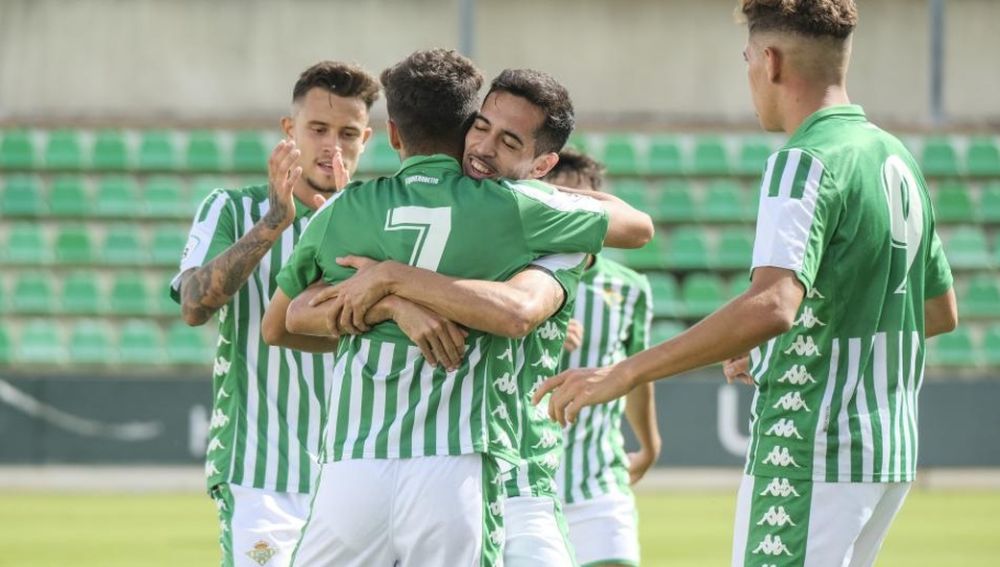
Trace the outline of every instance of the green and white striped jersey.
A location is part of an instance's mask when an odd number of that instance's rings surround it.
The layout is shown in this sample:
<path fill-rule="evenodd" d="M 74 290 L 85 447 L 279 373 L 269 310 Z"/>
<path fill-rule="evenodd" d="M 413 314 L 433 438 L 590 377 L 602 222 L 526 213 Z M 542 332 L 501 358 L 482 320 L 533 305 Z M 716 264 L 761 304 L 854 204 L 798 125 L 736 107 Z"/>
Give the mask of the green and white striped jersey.
<path fill-rule="evenodd" d="M 609 223 L 604 209 L 593 199 L 561 193 L 545 183 L 529 181 L 479 181 L 463 176 L 458 161 L 444 155 L 409 157 L 395 175 L 349 186 L 327 202 L 314 217 L 276 281 L 291 298 L 320 278 L 332 284 L 350 277 L 354 271 L 336 264 L 336 258 L 350 253 L 380 260 L 390 259 L 453 276 L 497 281 L 506 279 L 542 255 L 572 252 L 592 253 L 601 248 Z M 343 339 L 336 360 L 329 402 L 331 415 L 326 428 L 323 461 L 359 458 L 399 458 L 484 452 L 518 464 L 518 441 L 511 418 L 516 413 L 519 393 L 514 368 L 515 341 L 473 331 L 467 338 L 468 348 L 462 366 L 454 372 L 431 368 L 394 322 L 384 322 L 363 335 Z"/>
<path fill-rule="evenodd" d="M 792 329 L 751 352 L 751 373 L 758 386 L 752 407 L 751 438 L 746 469 L 748 474 L 830 482 L 900 482 L 914 479 L 918 453 L 917 398 L 924 371 L 924 300 L 943 294 L 951 287 L 952 277 L 935 230 L 935 223 L 924 180 L 914 159 L 900 141 L 869 122 L 859 106 L 837 106 L 818 111 L 805 120 L 783 148 L 768 159 L 764 173 L 752 268 L 771 266 L 794 271 L 807 291 Z"/>
<path fill-rule="evenodd" d="M 602 256 L 597 256 L 593 265 L 584 272 L 577 296 L 573 317 L 583 324 L 583 342 L 577 350 L 563 355 L 561 369 L 604 366 L 613 364 L 648 347 L 652 317 L 652 297 L 647 277 Z M 557 474 L 563 502 L 570 503 L 582 501 L 613 492 L 629 494 L 628 460 L 621 431 L 621 423 L 625 402 L 624 398 L 582 409 L 577 420 L 564 430 L 565 450 L 562 466 Z"/>
<path fill-rule="evenodd" d="M 505 483 L 505 496 L 510 497 L 526 496 L 537 497 L 559 497 L 555 475 L 561 463 L 563 451 L 563 438 L 561 426 L 548 417 L 548 395 L 536 406 L 532 405 L 532 398 L 538 385 L 558 372 L 569 321 L 572 317 L 576 296 L 587 258 L 586 254 L 564 254 L 542 257 L 532 264 L 548 271 L 564 290 L 564 302 L 560 310 L 521 340 L 515 358 L 521 401 L 520 410 L 514 421 L 520 436 L 520 464 Z"/>
<path fill-rule="evenodd" d="M 260 322 L 276 287 L 275 278 L 287 259 L 313 211 L 296 200 L 296 217 L 227 305 L 218 311 L 219 337 L 213 372 L 213 405 L 207 450 L 206 473 L 209 488 L 223 482 L 284 492 L 310 493 L 317 468 L 315 464 L 325 412 L 326 389 L 330 386 L 327 374 L 333 362 L 333 354 L 316 355 L 267 345 L 261 338 Z M 196 214 L 180 265 L 180 272 L 204 265 L 231 246 L 252 228 L 269 210 L 267 185 L 249 187 L 239 190 L 216 190 L 207 197 Z M 180 273 L 170 286 L 172 298 L 179 301 Z"/>

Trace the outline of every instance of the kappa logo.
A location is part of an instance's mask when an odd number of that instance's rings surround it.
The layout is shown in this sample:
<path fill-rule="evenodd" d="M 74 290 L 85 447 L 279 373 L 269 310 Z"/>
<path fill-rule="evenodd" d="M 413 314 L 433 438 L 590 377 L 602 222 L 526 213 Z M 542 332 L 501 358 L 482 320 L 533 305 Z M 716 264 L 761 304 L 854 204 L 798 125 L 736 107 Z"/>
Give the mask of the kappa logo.
<path fill-rule="evenodd" d="M 224 323 L 228 315 L 229 305 L 227 304 L 220 308 L 218 312 L 219 316 L 219 322 Z"/>
<path fill-rule="evenodd" d="M 218 498 L 214 500 L 217 508 L 217 511 L 222 512 L 224 512 L 228 510 L 228 508 L 225 502 L 222 498 Z"/>
<path fill-rule="evenodd" d="M 538 461 L 540 465 L 545 468 L 553 471 L 557 469 L 560 465 L 561 461 L 560 454 L 555 452 L 549 452 L 545 456 Z"/>
<path fill-rule="evenodd" d="M 493 545 L 498 546 L 502 546 L 504 542 L 505 536 L 504 530 L 501 526 L 492 530 L 489 535 L 490 540 Z"/>
<path fill-rule="evenodd" d="M 220 471 L 215 467 L 215 463 L 211 461 L 206 461 L 205 469 L 205 473 L 206 477 L 211 477 L 220 474 Z"/>
<path fill-rule="evenodd" d="M 227 374 L 231 366 L 231 362 L 220 356 L 215 361 L 213 371 L 213 376 L 221 376 Z"/>
<path fill-rule="evenodd" d="M 785 410 L 792 411 L 799 411 L 803 409 L 808 413 L 811 413 L 811 411 L 803 400 L 800 392 L 795 391 L 786 393 L 780 398 L 776 402 L 772 407 L 776 409 L 780 407 Z"/>
<path fill-rule="evenodd" d="M 230 345 L 231 341 L 227 340 L 223 335 L 219 335 L 219 337 L 217 343 L 217 347 L 224 345 Z"/>
<path fill-rule="evenodd" d="M 540 356 L 539 360 L 532 364 L 532 367 L 536 367 L 541 366 L 545 369 L 550 371 L 554 371 L 557 367 L 560 361 L 554 357 L 547 351 L 543 351 Z"/>
<path fill-rule="evenodd" d="M 491 412 L 491 416 L 492 415 L 502 420 L 509 421 L 510 417 L 508 409 L 505 404 L 501 404 Z"/>
<path fill-rule="evenodd" d="M 491 515 L 496 516 L 502 516 L 504 507 L 503 505 L 503 501 L 498 499 L 490 502 L 489 505 L 489 511 Z"/>
<path fill-rule="evenodd" d="M 544 430 L 539 441 L 531 447 L 535 449 L 544 448 L 548 449 L 554 447 L 561 439 L 561 435 L 556 435 L 550 430 Z"/>
<path fill-rule="evenodd" d="M 803 308 L 801 316 L 794 324 L 797 325 L 801 325 L 807 329 L 811 329 L 816 326 L 825 326 L 825 324 L 814 315 L 814 310 L 810 307 L 807 306 Z"/>
<path fill-rule="evenodd" d="M 783 555 L 790 556 L 792 555 L 788 547 L 784 544 L 779 536 L 773 536 L 770 534 L 766 534 L 764 539 L 756 548 L 753 552 L 755 554 L 763 553 L 764 555 L 775 556 Z"/>
<path fill-rule="evenodd" d="M 505 360 L 513 364 L 513 351 L 511 346 L 508 346 L 506 350 L 499 356 L 498 355 L 498 360 Z"/>
<path fill-rule="evenodd" d="M 791 496 L 798 497 L 800 496 L 793 486 L 787 478 L 773 478 L 765 488 L 758 496 L 788 497 Z"/>
<path fill-rule="evenodd" d="M 794 437 L 798 439 L 803 439 L 792 420 L 787 418 L 781 418 L 766 431 L 764 435 L 775 436 L 786 438 Z"/>
<path fill-rule="evenodd" d="M 231 397 L 230 396 L 224 389 L 220 387 L 218 394 L 216 399 L 219 400 L 227 398 Z"/>
<path fill-rule="evenodd" d="M 257 564 L 262 566 L 266 564 L 272 557 L 279 552 L 267 542 L 262 540 L 259 540 L 252 549 L 246 552 L 246 555 Z"/>
<path fill-rule="evenodd" d="M 820 356 L 821 354 L 817 346 L 814 342 L 811 336 L 806 337 L 798 335 L 792 345 L 783 352 L 787 355 L 793 352 L 799 356 Z"/>
<path fill-rule="evenodd" d="M 533 421 L 538 422 L 543 421 L 547 421 L 549 417 L 548 414 L 548 397 L 545 397 L 539 404 L 533 407 L 531 415 Z"/>
<path fill-rule="evenodd" d="M 800 467 L 791 456 L 787 447 L 775 446 L 768 455 L 766 455 L 762 462 L 766 465 L 770 465 L 782 467 L 787 467 L 791 466 L 795 468 L 800 468 Z"/>
<path fill-rule="evenodd" d="M 516 393 L 516 381 L 510 373 L 506 373 L 502 376 L 494 381 L 494 386 L 502 392 L 509 395 Z"/>
<path fill-rule="evenodd" d="M 795 524 L 785 510 L 783 506 L 771 506 L 757 523 L 758 526 L 766 523 L 770 526 L 774 527 L 775 526 L 782 527 L 786 525 L 797 526 Z"/>
<path fill-rule="evenodd" d="M 808 372 L 804 365 L 793 365 L 782 377 L 778 379 L 778 383 L 789 383 L 793 385 L 803 385 L 807 383 L 816 383 L 816 380 Z"/>
<path fill-rule="evenodd" d="M 512 443 L 507 433 L 503 431 L 499 431 L 497 436 L 497 440 L 498 444 L 505 448 L 509 450 L 513 449 Z"/>
<path fill-rule="evenodd" d="M 818 289 L 814 287 L 810 289 L 807 293 L 806 297 L 809 299 L 825 299 L 825 296 L 822 295 Z"/>
<path fill-rule="evenodd" d="M 223 413 L 221 409 L 216 408 L 213 413 L 210 422 L 210 430 L 213 430 L 217 428 L 224 427 L 229 423 L 229 418 Z"/>
<path fill-rule="evenodd" d="M 229 531 L 229 527 L 226 522 L 225 520 L 220 520 L 220 531 L 223 533 L 228 533 Z"/>
<path fill-rule="evenodd" d="M 224 450 L 226 449 L 217 436 L 213 437 L 208 446 L 205 454 L 209 454 L 219 449 Z"/>
<path fill-rule="evenodd" d="M 545 340 L 561 339 L 562 335 L 557 325 L 553 321 L 549 320 L 538 329 L 539 337 Z"/>

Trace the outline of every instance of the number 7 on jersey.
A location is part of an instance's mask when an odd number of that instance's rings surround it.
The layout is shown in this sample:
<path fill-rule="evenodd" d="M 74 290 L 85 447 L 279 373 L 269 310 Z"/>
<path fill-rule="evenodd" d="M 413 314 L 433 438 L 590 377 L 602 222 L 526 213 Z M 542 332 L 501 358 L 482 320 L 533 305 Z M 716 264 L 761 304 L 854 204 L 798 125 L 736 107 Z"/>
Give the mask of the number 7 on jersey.
<path fill-rule="evenodd" d="M 417 241 L 408 264 L 416 267 L 436 271 L 440 263 L 451 229 L 451 207 L 440 207 L 434 208 L 414 206 L 395 207 L 387 212 L 385 231 L 408 230 L 418 231 Z"/>

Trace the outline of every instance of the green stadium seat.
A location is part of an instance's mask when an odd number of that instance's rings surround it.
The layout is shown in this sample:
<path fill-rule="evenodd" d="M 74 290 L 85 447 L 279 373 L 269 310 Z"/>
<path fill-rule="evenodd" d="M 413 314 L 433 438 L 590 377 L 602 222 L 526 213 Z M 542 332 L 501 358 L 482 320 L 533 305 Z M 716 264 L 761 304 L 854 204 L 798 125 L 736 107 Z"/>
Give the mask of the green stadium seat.
<path fill-rule="evenodd" d="M 79 272 L 69 275 L 63 285 L 61 307 L 62 313 L 78 315 L 96 315 L 104 312 L 104 297 L 95 273 L 89 272 Z"/>
<path fill-rule="evenodd" d="M 992 264 L 992 260 L 988 251 L 985 237 L 982 231 L 977 228 L 965 226 L 955 229 L 943 242 L 946 255 L 952 267 L 962 269 L 990 268 Z"/>
<path fill-rule="evenodd" d="M 674 269 L 706 269 L 714 264 L 707 236 L 700 227 L 684 227 L 672 231 L 667 240 L 664 259 L 667 267 Z"/>
<path fill-rule="evenodd" d="M 740 221 L 746 218 L 748 206 L 746 202 L 745 192 L 738 182 L 731 180 L 717 180 L 710 184 L 699 209 L 698 218 L 709 221 L 732 222 Z"/>
<path fill-rule="evenodd" d="M 152 261 L 155 265 L 162 266 L 170 266 L 175 267 L 179 265 L 181 255 L 187 242 L 187 231 L 180 227 L 170 225 L 157 227 L 153 235 L 151 250 Z"/>
<path fill-rule="evenodd" d="M 90 232 L 84 225 L 69 225 L 60 229 L 56 236 L 55 251 L 57 262 L 67 264 L 90 264 L 94 258 L 92 239 Z"/>
<path fill-rule="evenodd" d="M 744 269 L 749 270 L 752 260 L 754 235 L 751 230 L 736 228 L 722 230 L 715 256 L 716 266 L 723 269 Z"/>
<path fill-rule="evenodd" d="M 139 213 L 140 207 L 136 185 L 133 178 L 128 176 L 110 175 L 101 178 L 98 184 L 94 207 L 95 215 L 103 217 L 134 217 Z"/>
<path fill-rule="evenodd" d="M 9 311 L 17 313 L 50 313 L 55 311 L 55 296 L 52 289 L 51 276 L 36 272 L 21 272 L 14 283 L 13 292 L 9 301 Z"/>
<path fill-rule="evenodd" d="M 981 194 L 979 211 L 982 220 L 989 223 L 1000 223 L 1000 182 L 994 182 L 983 187 Z"/>
<path fill-rule="evenodd" d="M 728 297 L 730 300 L 746 292 L 750 288 L 751 282 L 749 273 L 742 273 L 731 278 L 728 283 Z"/>
<path fill-rule="evenodd" d="M 3 314 L 7 312 L 7 303 L 6 296 L 5 283 L 0 279 L 0 314 Z"/>
<path fill-rule="evenodd" d="M 716 137 L 703 137 L 696 140 L 694 149 L 692 166 L 691 171 L 696 174 L 703 175 L 726 175 L 730 173 L 730 167 L 726 149 L 722 140 Z"/>
<path fill-rule="evenodd" d="M 243 172 L 266 172 L 269 152 L 262 139 L 260 132 L 254 130 L 236 132 L 233 150 L 233 170 Z"/>
<path fill-rule="evenodd" d="M 57 130 L 49 133 L 45 151 L 45 165 L 48 169 L 69 170 L 77 170 L 83 167 L 83 156 L 78 132 L 71 130 Z"/>
<path fill-rule="evenodd" d="M 746 175 L 753 175 L 762 176 L 765 168 L 766 163 L 773 151 L 771 144 L 767 141 L 763 139 L 748 138 L 743 140 L 740 149 L 738 161 L 736 163 L 734 169 L 736 173 Z"/>
<path fill-rule="evenodd" d="M 138 169 L 146 171 L 174 170 L 177 165 L 177 158 L 172 138 L 169 132 L 157 130 L 143 132 L 139 150 Z"/>
<path fill-rule="evenodd" d="M 213 358 L 212 346 L 208 342 L 202 329 L 190 327 L 181 322 L 176 322 L 170 326 L 167 332 L 167 355 L 169 364 L 194 365 L 210 365 Z"/>
<path fill-rule="evenodd" d="M 0 327 L 0 365 L 7 365 L 12 359 L 12 343 L 10 336 L 6 327 Z"/>
<path fill-rule="evenodd" d="M 959 303 L 963 317 L 995 317 L 1000 316 L 1000 283 L 994 274 L 983 276 L 976 276 L 969 280 L 966 288 L 960 299 Z"/>
<path fill-rule="evenodd" d="M 671 180 L 661 186 L 651 196 L 652 205 L 651 215 L 656 221 L 665 222 L 689 222 L 696 219 L 696 211 L 694 195 L 694 190 L 688 182 L 683 180 Z"/>
<path fill-rule="evenodd" d="M 966 158 L 967 170 L 970 175 L 981 176 L 1000 176 L 1000 149 L 994 139 L 990 138 L 978 138 L 971 141 L 967 151 Z"/>
<path fill-rule="evenodd" d="M 93 209 L 90 197 L 85 187 L 85 181 L 82 177 L 65 175 L 55 179 L 50 187 L 49 196 L 49 208 L 52 215 L 64 217 L 74 217 L 91 215 Z"/>
<path fill-rule="evenodd" d="M 665 267 L 664 254 L 664 247 L 662 238 L 657 234 L 651 241 L 641 248 L 635 249 L 624 250 L 622 256 L 623 263 L 630 267 L 638 270 L 657 269 Z"/>
<path fill-rule="evenodd" d="M 684 173 L 684 165 L 681 147 L 677 139 L 673 137 L 662 136 L 658 136 L 651 139 L 648 156 L 648 173 L 655 175 L 680 175 Z"/>
<path fill-rule="evenodd" d="M 149 259 L 149 255 L 143 242 L 139 227 L 132 225 L 114 225 L 107 231 L 101 251 L 101 261 L 106 264 L 129 265 L 146 263 Z"/>
<path fill-rule="evenodd" d="M 117 276 L 114 280 L 109 298 L 109 304 L 110 312 L 119 315 L 146 315 L 150 313 L 150 306 L 145 282 L 141 275 L 125 273 Z"/>
<path fill-rule="evenodd" d="M 36 319 L 26 322 L 21 331 L 16 352 L 16 358 L 18 362 L 29 364 L 50 365 L 61 364 L 66 360 L 66 352 L 62 333 L 55 321 L 48 319 Z"/>
<path fill-rule="evenodd" d="M 190 132 L 186 152 L 186 168 L 190 171 L 210 171 L 214 172 L 223 170 L 221 154 L 215 132 L 200 130 Z"/>
<path fill-rule="evenodd" d="M 118 345 L 118 359 L 122 364 L 146 366 L 152 364 L 162 364 L 164 360 L 163 343 L 162 333 L 158 326 L 147 320 L 132 319 L 125 322 L 121 327 L 120 338 Z"/>
<path fill-rule="evenodd" d="M 2 135 L 0 142 L 0 167 L 7 169 L 32 169 L 35 162 L 35 151 L 30 132 L 26 130 L 6 130 Z"/>
<path fill-rule="evenodd" d="M 932 176 L 953 176 L 958 175 L 960 169 L 956 152 L 949 140 L 945 138 L 930 138 L 925 141 L 921 159 L 923 172 L 927 175 Z"/>
<path fill-rule="evenodd" d="M 13 216 L 40 216 L 46 214 L 47 210 L 42 196 L 41 181 L 36 175 L 16 175 L 6 177 L 4 181 L 4 189 L 0 203 L 0 209 L 4 217 Z"/>
<path fill-rule="evenodd" d="M 994 236 L 993 247 L 993 255 L 994 253 L 993 261 L 994 265 L 1000 266 L 1000 231 Z"/>
<path fill-rule="evenodd" d="M 93 150 L 92 164 L 95 170 L 104 171 L 121 171 L 127 169 L 130 163 L 128 149 L 124 135 L 120 132 L 115 130 L 102 130 L 97 132 Z"/>
<path fill-rule="evenodd" d="M 143 215 L 151 217 L 189 218 L 189 208 L 188 203 L 183 194 L 183 186 L 178 178 L 170 176 L 156 176 L 148 180 L 142 191 L 145 204 Z"/>
<path fill-rule="evenodd" d="M 111 331 L 110 327 L 106 321 L 81 320 L 72 327 L 69 344 L 69 359 L 72 364 L 99 365 L 109 365 L 115 361 L 116 353 L 112 348 Z"/>
<path fill-rule="evenodd" d="M 928 342 L 928 364 L 934 366 L 961 367 L 973 367 L 978 365 L 978 358 L 972 335 L 968 328 L 961 326 L 952 332 L 931 338 Z"/>
<path fill-rule="evenodd" d="M 682 295 L 686 317 L 699 318 L 712 312 L 722 305 L 726 299 L 725 287 L 721 279 L 714 274 L 696 273 L 687 277 L 682 286 Z"/>
<path fill-rule="evenodd" d="M 650 284 L 651 292 L 653 299 L 653 310 L 654 316 L 659 317 L 665 316 L 669 317 L 673 317 L 677 316 L 681 313 L 678 287 L 676 281 L 672 275 L 661 273 L 652 273 L 647 274 Z"/>
<path fill-rule="evenodd" d="M 167 315 L 175 317 L 181 313 L 179 304 L 172 299 L 170 295 L 170 287 L 175 273 L 171 270 L 151 291 L 151 301 L 154 314 Z"/>
<path fill-rule="evenodd" d="M 970 193 L 969 189 L 964 183 L 952 181 L 941 184 L 938 188 L 933 205 L 937 221 L 943 222 L 953 222 L 970 223 L 974 221 L 977 216 Z"/>
<path fill-rule="evenodd" d="M 638 153 L 631 135 L 624 134 L 610 135 L 606 138 L 602 161 L 610 175 L 631 175 L 641 173 L 638 158 Z"/>
<path fill-rule="evenodd" d="M 684 324 L 676 321 L 667 320 L 665 321 L 657 321 L 653 323 L 651 330 L 650 344 L 655 345 L 663 342 L 683 332 L 686 328 Z"/>
<path fill-rule="evenodd" d="M 984 362 L 989 366 L 995 369 L 1000 368 L 1000 324 L 994 324 L 987 329 L 984 336 L 982 352 L 984 356 Z"/>
<path fill-rule="evenodd" d="M 0 252 L 0 257 L 5 262 L 11 264 L 38 264 L 47 263 L 52 260 L 51 250 L 44 232 L 40 226 L 29 223 L 17 223 L 12 226 L 7 236 L 6 246 Z"/>
<path fill-rule="evenodd" d="M 612 193 L 640 211 L 646 211 L 649 209 L 648 198 L 648 190 L 646 185 L 643 181 L 627 180 L 619 180 L 613 184 Z"/>

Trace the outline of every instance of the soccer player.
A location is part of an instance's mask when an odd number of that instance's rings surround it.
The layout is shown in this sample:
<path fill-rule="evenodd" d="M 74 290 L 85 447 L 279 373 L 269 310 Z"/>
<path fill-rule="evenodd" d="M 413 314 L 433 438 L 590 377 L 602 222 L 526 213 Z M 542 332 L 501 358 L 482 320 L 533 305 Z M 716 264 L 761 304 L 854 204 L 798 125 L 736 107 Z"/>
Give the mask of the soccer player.
<path fill-rule="evenodd" d="M 343 338 L 337 357 L 321 475 L 311 512 L 294 560 L 297 565 L 433 565 L 492 564 L 498 561 L 503 535 L 498 458 L 518 463 L 510 420 L 487 412 L 508 410 L 501 400 L 517 391 L 512 368 L 510 340 L 472 331 L 467 338 L 471 348 L 456 371 L 432 366 L 394 324 L 376 326 L 365 334 Z M 482 78 L 470 61 L 451 50 L 418 51 L 381 74 L 387 101 L 390 141 L 405 160 L 396 175 L 350 186 L 329 200 L 308 227 L 278 279 L 279 288 L 265 318 L 265 336 L 277 340 L 286 329 L 285 319 L 288 302 L 320 278 L 334 284 L 353 273 L 335 260 L 349 254 L 408 262 L 418 267 L 471 278 L 497 280 L 507 278 L 543 253 L 596 252 L 604 241 L 638 247 L 652 235 L 649 217 L 622 205 L 561 193 L 542 183 L 477 181 L 462 175 L 459 160 L 469 119 L 475 111 Z"/>
<path fill-rule="evenodd" d="M 205 199 L 196 215 L 170 295 L 180 303 L 186 324 L 203 325 L 218 312 L 219 338 L 213 373 L 213 405 L 206 459 L 207 486 L 219 510 L 222 565 L 287 565 L 306 516 L 317 470 L 316 461 L 333 357 L 334 340 L 302 336 L 283 350 L 261 342 L 261 319 L 275 285 L 275 278 L 320 200 L 336 193 L 339 178 L 352 173 L 372 131 L 368 126 L 370 108 L 379 95 L 378 81 L 359 67 L 325 60 L 304 71 L 293 87 L 291 114 L 281 119 L 281 129 L 289 142 L 281 141 L 270 158 L 270 169 L 284 174 L 270 177 L 269 184 L 234 190 L 216 190 Z"/>
<path fill-rule="evenodd" d="M 338 334 L 352 331 L 338 319 L 363 321 L 361 316 L 374 299 L 390 293 L 416 302 L 466 327 L 521 340 L 513 352 L 518 390 L 522 399 L 516 421 L 520 434 L 520 465 L 505 483 L 504 524 L 505 529 L 504 562 L 508 567 L 573 565 L 573 553 L 565 538 L 567 530 L 556 488 L 555 473 L 562 455 L 562 432 L 560 427 L 528 402 L 536 384 L 555 373 L 586 257 L 583 253 L 543 257 L 505 282 L 463 280 L 392 262 L 374 263 L 371 259 L 349 258 L 348 264 L 363 271 L 340 285 L 301 294 L 289 306 L 287 325 L 301 332 L 323 334 L 332 326 Z M 561 165 L 556 160 L 575 124 L 569 92 L 551 76 L 534 70 L 508 69 L 495 78 L 465 138 L 464 173 L 475 178 L 536 178 Z M 363 295 L 360 306 L 351 292 L 360 289 Z M 321 306 L 309 309 L 304 303 Z"/>
<path fill-rule="evenodd" d="M 581 407 L 611 399 L 639 384 L 737 356 L 752 348 L 750 373 L 757 387 L 746 470 L 738 496 L 732 565 L 871 565 L 915 475 L 918 447 L 917 400 L 924 369 L 925 338 L 953 330 L 958 322 L 951 272 L 942 250 L 924 180 L 913 157 L 899 140 L 867 120 L 860 106 L 851 105 L 844 85 L 857 13 L 853 0 L 742 1 L 750 33 L 745 52 L 753 101 L 763 128 L 791 135 L 785 146 L 768 159 L 763 175 L 750 289 L 681 335 L 615 365 L 595 370 L 571 370 L 540 387 L 540 394 L 557 388 L 548 406 L 557 419 L 574 421 Z"/>
<path fill-rule="evenodd" d="M 581 410 L 578 419 L 565 430 L 564 456 L 557 478 L 569 528 L 570 539 L 579 565 L 639 565 L 640 558 L 635 501 L 630 486 L 639 480 L 658 457 L 661 443 L 657 426 L 652 383 L 644 383 L 631 390 L 625 397 Z M 603 256 L 597 255 L 589 259 L 577 292 L 573 318 L 580 323 L 580 338 L 567 342 L 560 369 L 613 364 L 648 347 L 652 312 L 652 297 L 647 277 Z M 603 184 L 603 167 L 587 155 L 568 148 L 561 152 L 557 165 L 545 178 L 553 184 L 599 191 Z M 640 444 L 639 452 L 626 454 L 620 420 L 624 412 Z"/>

